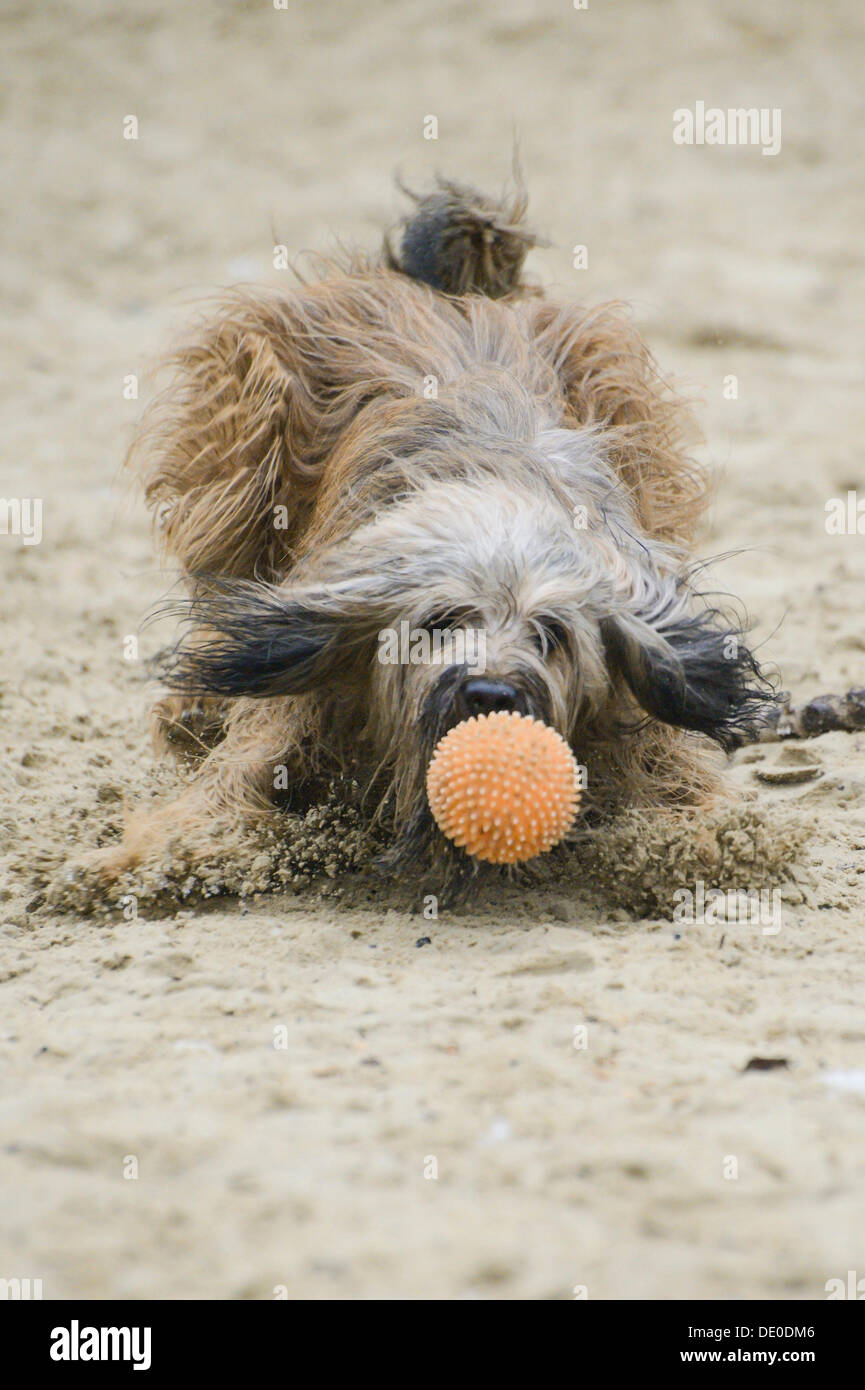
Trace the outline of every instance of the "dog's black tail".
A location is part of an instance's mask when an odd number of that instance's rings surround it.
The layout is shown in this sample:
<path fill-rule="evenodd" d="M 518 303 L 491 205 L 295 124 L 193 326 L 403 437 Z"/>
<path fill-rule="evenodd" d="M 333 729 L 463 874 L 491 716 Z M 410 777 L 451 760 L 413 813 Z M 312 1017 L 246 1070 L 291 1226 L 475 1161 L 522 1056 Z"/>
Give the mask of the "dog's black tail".
<path fill-rule="evenodd" d="M 524 224 L 527 196 L 517 169 L 514 193 L 494 202 L 469 186 L 438 178 L 433 192 L 421 196 L 400 183 L 400 188 L 414 201 L 415 208 L 402 222 L 398 249 L 394 249 L 389 238 L 385 238 L 384 257 L 388 267 L 429 285 L 444 294 L 457 296 L 474 294 L 497 298 L 530 290 L 522 280 L 523 265 L 528 252 L 539 240 Z"/>

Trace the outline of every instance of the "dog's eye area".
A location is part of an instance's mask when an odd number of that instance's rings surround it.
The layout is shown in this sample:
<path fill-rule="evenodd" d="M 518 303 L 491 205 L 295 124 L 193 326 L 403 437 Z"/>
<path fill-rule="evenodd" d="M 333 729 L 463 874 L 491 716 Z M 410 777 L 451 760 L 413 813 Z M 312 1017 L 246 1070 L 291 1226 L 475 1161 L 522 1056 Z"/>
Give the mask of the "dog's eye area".
<path fill-rule="evenodd" d="M 532 635 L 535 644 L 542 654 L 559 648 L 567 644 L 568 636 L 567 631 L 562 623 L 555 619 L 545 617 L 536 619 Z"/>
<path fill-rule="evenodd" d="M 431 614 L 425 619 L 423 625 L 427 631 L 443 631 L 466 626 L 470 624 L 471 615 L 466 612 L 455 610 L 449 610 Z"/>

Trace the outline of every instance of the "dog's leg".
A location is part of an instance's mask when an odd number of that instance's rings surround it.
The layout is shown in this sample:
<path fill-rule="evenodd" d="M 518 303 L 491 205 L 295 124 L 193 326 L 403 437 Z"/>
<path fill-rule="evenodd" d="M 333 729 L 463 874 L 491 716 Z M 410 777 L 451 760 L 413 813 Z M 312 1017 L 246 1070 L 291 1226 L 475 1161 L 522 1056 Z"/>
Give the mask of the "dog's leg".
<path fill-rule="evenodd" d="M 151 710 L 151 734 L 154 750 L 158 754 L 170 753 L 175 756 L 196 761 L 204 757 L 222 737 L 229 709 L 228 702 L 220 697 L 201 696 L 167 695 L 157 700 Z"/>
<path fill-rule="evenodd" d="M 227 292 L 188 342 L 164 360 L 170 380 L 145 413 L 127 461 L 141 482 L 163 552 L 188 575 L 281 581 L 294 562 L 295 551 L 315 501 L 322 474 L 340 434 L 358 411 L 358 390 L 351 377 L 359 374 L 365 361 L 352 317 L 364 309 L 352 301 L 350 278 L 282 294 L 267 289 Z"/>
<path fill-rule="evenodd" d="M 122 875 L 148 863 L 163 863 L 175 855 L 177 867 L 186 871 L 224 851 L 226 835 L 273 810 L 275 790 L 300 784 L 306 773 L 297 730 L 286 700 L 236 701 L 223 741 L 206 756 L 192 781 L 177 798 L 129 817 L 121 844 L 93 852 L 74 866 L 91 882 L 107 886 Z"/>
<path fill-rule="evenodd" d="M 139 475 L 164 554 L 195 582 L 200 577 L 280 580 L 289 569 L 293 550 L 319 481 L 313 437 L 326 447 L 327 431 L 319 430 L 316 400 L 319 372 L 308 351 L 299 347 L 308 307 L 301 293 L 279 297 L 266 291 L 228 297 L 212 320 L 202 325 L 198 336 L 165 360 L 174 377 L 145 414 L 127 462 Z M 156 701 L 150 718 L 156 752 L 168 751 L 193 758 L 204 756 L 221 736 L 228 707 L 221 699 L 175 694 Z"/>
<path fill-rule="evenodd" d="M 558 375 L 563 401 L 563 427 L 597 426 L 603 429 L 604 450 L 633 503 L 640 526 L 652 539 L 690 547 L 708 500 L 708 479 L 688 453 L 699 435 L 688 404 L 673 392 L 623 305 L 614 303 L 587 309 L 574 305 L 563 308 L 544 302 L 523 306 L 537 350 Z"/>

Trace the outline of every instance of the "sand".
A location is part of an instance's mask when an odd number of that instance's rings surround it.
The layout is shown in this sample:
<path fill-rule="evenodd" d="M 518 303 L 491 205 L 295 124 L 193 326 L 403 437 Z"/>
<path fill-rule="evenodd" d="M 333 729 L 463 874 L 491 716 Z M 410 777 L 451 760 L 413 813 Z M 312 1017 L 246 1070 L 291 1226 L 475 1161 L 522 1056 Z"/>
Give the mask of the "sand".
<path fill-rule="evenodd" d="M 550 242 L 531 267 L 561 297 L 628 300 L 658 356 L 696 398 L 719 488 L 703 555 L 730 553 L 717 575 L 752 614 L 762 654 L 798 698 L 865 683 L 863 537 L 826 534 L 825 504 L 863 481 L 863 25 L 859 4 L 686 0 L 662 4 L 472 3 L 316 3 L 114 4 L 77 0 L 53 10 L 12 2 L 2 15 L 2 141 L 10 198 L 0 263 L 10 333 L 2 348 L 3 496 L 43 498 L 42 542 L 0 535 L 3 616 L 0 946 L 2 1096 L 0 1277 L 41 1277 L 46 1298 L 554 1298 L 824 1298 L 826 1280 L 865 1272 L 865 1050 L 863 924 L 865 736 L 830 734 L 798 749 L 767 744 L 732 758 L 730 805 L 702 818 L 627 817 L 531 884 L 509 883 L 435 919 L 360 874 L 350 822 L 335 827 L 343 858 L 328 858 L 334 812 L 227 852 L 198 883 L 142 883 L 134 900 L 78 898 L 61 865 L 121 827 L 125 805 L 172 791 L 178 774 L 148 751 L 146 662 L 159 637 L 140 620 L 171 582 L 157 569 L 144 510 L 121 476 L 122 457 L 147 392 L 146 369 L 210 288 L 240 281 L 275 280 L 273 244 L 324 249 L 338 236 L 371 247 L 399 208 L 392 172 L 420 181 L 435 168 L 497 189 L 508 171 L 512 133 L 519 134 L 535 221 Z M 782 149 L 674 146 L 671 112 L 697 103 L 782 109 Z M 672 893 L 696 882 L 777 892 L 778 925 L 674 920 Z M 427 115 L 438 115 L 438 141 L 422 138 Z M 576 244 L 588 246 L 588 269 L 571 265 Z M 807 780 L 763 780 L 786 767 Z M 745 1069 L 753 1057 L 786 1064 Z"/>

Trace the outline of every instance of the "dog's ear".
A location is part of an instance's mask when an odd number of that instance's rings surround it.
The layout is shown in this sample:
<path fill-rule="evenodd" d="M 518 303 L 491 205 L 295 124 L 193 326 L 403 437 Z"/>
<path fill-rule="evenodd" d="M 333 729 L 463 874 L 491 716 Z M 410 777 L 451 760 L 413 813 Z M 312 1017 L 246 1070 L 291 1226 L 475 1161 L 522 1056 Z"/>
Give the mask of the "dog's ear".
<path fill-rule="evenodd" d="M 199 582 L 192 598 L 187 603 L 173 604 L 161 612 L 182 618 L 188 629 L 183 639 L 156 662 L 156 674 L 172 689 L 186 694 L 260 697 L 301 694 L 330 684 L 341 674 L 345 679 L 348 667 L 358 656 L 364 632 L 357 624 L 351 625 L 337 595 L 311 589 L 296 592 L 250 581 L 208 580 Z"/>
<path fill-rule="evenodd" d="M 626 614 L 605 620 L 602 626 L 609 664 L 620 672 L 641 707 L 660 722 L 706 734 L 728 751 L 738 746 L 765 714 L 773 696 L 771 686 L 746 643 L 742 629 L 713 608 L 697 612 L 683 611 L 680 592 L 667 608 L 648 617 Z"/>

